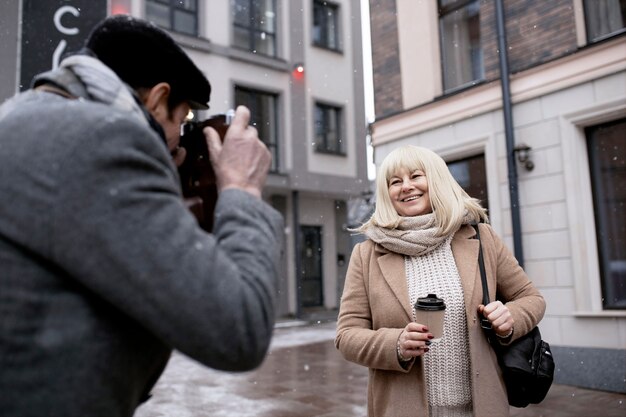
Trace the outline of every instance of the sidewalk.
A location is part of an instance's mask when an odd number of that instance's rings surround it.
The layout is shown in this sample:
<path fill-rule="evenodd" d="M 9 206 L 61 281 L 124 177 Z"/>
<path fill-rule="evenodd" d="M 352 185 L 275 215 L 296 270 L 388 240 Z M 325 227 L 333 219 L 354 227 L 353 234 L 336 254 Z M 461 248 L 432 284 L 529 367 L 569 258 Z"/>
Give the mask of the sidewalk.
<path fill-rule="evenodd" d="M 262 366 L 255 371 L 238 374 L 218 372 L 202 366 L 178 353 L 174 354 L 163 376 L 153 391 L 153 398 L 137 410 L 136 417 L 366 417 L 367 369 L 344 360 L 334 347 L 335 322 L 318 322 L 311 325 L 290 326 L 285 322 L 276 330 L 268 356 Z M 521 409 L 511 408 L 511 417 L 586 417 L 590 416 L 617 417 L 626 417 L 626 395 L 589 390 L 554 384 L 546 399 L 542 404 Z"/>
<path fill-rule="evenodd" d="M 541 404 L 535 405 L 531 405 L 524 409 L 511 408 L 511 417 L 590 417 L 594 416 L 603 417 L 622 417 L 626 416 L 626 395 L 608 392 L 583 389 L 571 386 L 554 384 L 551 388 L 546 398 Z"/>

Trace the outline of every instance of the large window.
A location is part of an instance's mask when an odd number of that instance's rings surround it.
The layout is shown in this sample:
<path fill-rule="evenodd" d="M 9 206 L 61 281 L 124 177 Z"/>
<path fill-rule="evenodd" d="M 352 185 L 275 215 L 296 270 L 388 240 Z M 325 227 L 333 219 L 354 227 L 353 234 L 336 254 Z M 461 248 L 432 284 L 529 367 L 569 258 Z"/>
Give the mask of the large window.
<path fill-rule="evenodd" d="M 592 184 L 598 249 L 602 284 L 603 303 L 604 309 L 626 309 L 626 118 L 618 121 L 586 129 L 589 160 Z"/>
<path fill-rule="evenodd" d="M 249 108 L 251 113 L 251 117 L 250 124 L 256 128 L 260 139 L 266 144 L 272 155 L 272 160 L 271 171 L 276 172 L 279 170 L 279 166 L 278 125 L 278 96 L 274 94 L 247 88 L 235 87 L 235 105 L 243 105 Z"/>
<path fill-rule="evenodd" d="M 342 112 L 340 107 L 320 103 L 316 103 L 315 108 L 315 147 L 316 151 L 324 153 L 330 153 L 342 155 L 345 153 L 342 124 Z"/>
<path fill-rule="evenodd" d="M 275 0 L 231 0 L 233 6 L 232 10 L 234 21 L 234 46 L 245 49 L 254 53 L 271 56 L 276 56 L 276 9 Z"/>
<path fill-rule="evenodd" d="M 626 31 L 626 0 L 585 0 L 584 3 L 588 41 L 593 42 L 598 41 L 603 39 Z"/>
<path fill-rule="evenodd" d="M 194 36 L 198 36 L 198 19 L 197 0 L 146 0 L 146 19 L 164 28 L 178 32 Z"/>
<path fill-rule="evenodd" d="M 329 2 L 321 0 L 314 0 L 313 5 L 313 43 L 318 46 L 334 50 L 340 50 L 339 37 L 339 30 L 338 26 L 339 14 L 339 6 Z"/>
<path fill-rule="evenodd" d="M 484 78 L 483 54 L 480 33 L 480 2 L 476 0 L 439 0 L 439 21 L 441 45 L 444 91 L 448 92 L 474 83 Z"/>
<path fill-rule="evenodd" d="M 489 201 L 487 187 L 487 179 L 486 174 L 485 159 L 483 154 L 458 160 L 446 162 L 453 176 L 459 184 L 470 196 L 479 200 L 484 208 L 489 209 Z"/>

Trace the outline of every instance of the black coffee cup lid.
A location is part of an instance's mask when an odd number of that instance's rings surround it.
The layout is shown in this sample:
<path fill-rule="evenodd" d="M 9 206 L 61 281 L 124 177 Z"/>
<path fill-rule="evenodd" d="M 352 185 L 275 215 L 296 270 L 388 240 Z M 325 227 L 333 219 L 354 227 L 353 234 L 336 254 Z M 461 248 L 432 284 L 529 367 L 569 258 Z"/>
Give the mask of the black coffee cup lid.
<path fill-rule="evenodd" d="M 431 310 L 435 311 L 440 310 L 444 310 L 446 307 L 443 299 L 437 297 L 436 294 L 428 294 L 426 297 L 418 298 L 415 304 L 415 309 L 426 310 Z"/>

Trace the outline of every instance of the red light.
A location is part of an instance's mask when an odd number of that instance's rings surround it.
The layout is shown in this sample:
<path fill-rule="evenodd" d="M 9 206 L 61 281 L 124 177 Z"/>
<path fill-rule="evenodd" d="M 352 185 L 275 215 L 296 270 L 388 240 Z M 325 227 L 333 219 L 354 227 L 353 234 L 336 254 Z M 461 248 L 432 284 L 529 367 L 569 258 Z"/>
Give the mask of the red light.
<path fill-rule="evenodd" d="M 125 15 L 129 14 L 129 10 L 125 8 L 122 6 L 112 6 L 111 15 L 118 15 L 123 14 Z"/>
<path fill-rule="evenodd" d="M 304 65 L 300 63 L 298 63 L 293 66 L 293 71 L 292 73 L 294 78 L 298 80 L 302 80 L 304 78 L 304 74 L 305 70 Z"/>
<path fill-rule="evenodd" d="M 126 14 L 130 14 L 130 1 L 128 0 L 111 0 L 111 15 Z"/>

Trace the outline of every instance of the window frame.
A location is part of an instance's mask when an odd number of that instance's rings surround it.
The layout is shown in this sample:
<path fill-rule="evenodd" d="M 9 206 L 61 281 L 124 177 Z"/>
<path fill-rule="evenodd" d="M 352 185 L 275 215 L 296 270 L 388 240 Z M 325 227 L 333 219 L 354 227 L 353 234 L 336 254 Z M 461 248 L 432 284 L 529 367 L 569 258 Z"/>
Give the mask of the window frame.
<path fill-rule="evenodd" d="M 453 159 L 446 159 L 446 163 L 448 166 L 451 173 L 455 179 L 468 194 L 471 197 L 478 199 L 483 207 L 489 212 L 489 195 L 487 171 L 487 164 L 485 152 L 480 153 Z M 458 178 L 454 175 L 455 171 L 451 165 L 467 163 L 469 168 L 475 161 L 480 162 L 482 161 L 482 168 L 484 192 L 485 193 L 484 197 L 470 194 L 467 188 L 460 182 Z"/>
<path fill-rule="evenodd" d="M 444 94 L 451 94 L 467 88 L 476 85 L 485 81 L 485 71 L 483 47 L 483 40 L 481 35 L 480 18 L 480 0 L 448 0 L 447 4 L 443 4 L 445 0 L 437 0 L 438 30 L 439 40 L 442 90 Z M 444 40 L 444 29 L 443 25 L 445 17 L 457 12 L 473 4 L 479 9 L 478 16 L 479 43 L 478 58 L 479 62 L 474 62 L 473 55 L 470 51 L 470 56 L 472 68 L 472 80 L 460 83 L 459 85 L 449 86 L 446 85 L 446 68 L 450 68 L 446 64 L 446 50 Z M 478 74 L 474 74 L 476 68 L 473 67 L 477 67 Z"/>
<path fill-rule="evenodd" d="M 316 153 L 343 156 L 347 155 L 345 139 L 345 135 L 344 110 L 342 106 L 336 105 L 321 101 L 315 101 L 313 109 L 314 113 L 313 118 L 313 126 L 314 148 Z M 336 148 L 330 147 L 329 135 L 334 131 L 329 129 L 328 116 L 329 111 L 334 111 L 337 136 L 337 140 L 335 141 L 337 144 Z M 319 135 L 318 134 L 318 117 L 317 119 L 318 109 L 323 110 L 324 120 L 324 124 L 323 131 L 321 135 L 322 141 L 318 142 Z"/>
<path fill-rule="evenodd" d="M 626 130 L 626 118 L 621 118 L 609 122 L 591 125 L 585 128 L 585 136 L 587 147 L 587 151 L 589 170 L 595 225 L 597 245 L 597 253 L 600 276 L 600 285 L 602 296 L 602 308 L 605 310 L 626 310 L 626 297 L 612 304 L 609 299 L 612 294 L 607 288 L 614 282 L 612 281 L 620 279 L 611 275 L 610 266 L 611 261 L 609 251 L 607 247 L 609 238 L 603 236 L 608 234 L 612 229 L 607 223 L 603 215 L 606 208 L 604 201 L 608 196 L 603 192 L 602 187 L 604 178 L 600 175 L 607 168 L 599 164 L 601 156 L 597 154 L 594 147 L 594 143 L 598 138 L 597 134 L 602 130 L 617 125 L 624 125 Z"/>
<path fill-rule="evenodd" d="M 272 99 L 273 108 L 271 110 L 274 116 L 272 122 L 274 137 L 268 140 L 260 135 L 260 138 L 267 147 L 272 155 L 272 163 L 270 169 L 271 173 L 281 173 L 280 145 L 279 106 L 280 94 L 278 93 L 238 84 L 235 84 L 233 90 L 234 101 L 235 105 L 242 104 L 249 108 L 251 115 L 250 123 L 262 134 L 261 128 L 257 125 L 263 121 L 255 119 L 255 115 L 263 113 L 258 111 L 256 105 L 251 105 L 250 103 L 257 100 L 261 95 Z M 238 92 L 245 94 L 249 97 L 254 97 L 253 99 L 244 103 L 237 102 Z"/>
<path fill-rule="evenodd" d="M 323 0 L 313 0 L 312 4 L 313 8 L 312 19 L 312 32 L 311 39 L 314 46 L 337 52 L 342 52 L 341 29 L 340 25 L 341 21 L 341 16 L 340 5 L 336 3 Z M 333 23 L 335 44 L 331 46 L 329 39 L 329 21 L 328 16 L 324 12 L 332 9 L 333 13 L 332 17 L 334 21 Z M 320 16 L 327 16 L 323 20 L 321 25 L 319 40 L 316 36 L 315 26 L 316 19 Z"/>
<path fill-rule="evenodd" d="M 584 13 L 584 18 L 586 38 L 587 43 L 590 44 L 597 43 L 610 38 L 626 33 L 626 14 L 622 18 L 625 22 L 621 29 L 611 32 L 602 34 L 596 37 L 592 37 L 590 27 L 590 18 L 591 14 L 589 11 L 591 4 L 597 5 L 597 1 L 593 2 L 589 0 L 582 0 Z M 622 6 L 625 14 L 626 12 L 626 6 Z M 618 0 L 622 3 L 626 3 L 626 0 Z"/>
<path fill-rule="evenodd" d="M 566 214 L 568 219 L 593 219 L 595 215 L 593 204 L 591 179 L 585 131 L 586 127 L 602 124 L 626 117 L 626 108 L 618 101 L 606 103 L 593 103 L 581 110 L 577 109 L 560 115 L 561 137 L 571 138 L 562 142 L 562 159 L 571 162 L 563 166 L 563 174 L 565 180 L 565 194 L 578 197 L 566 199 Z M 574 292 L 572 314 L 576 318 L 626 317 L 626 310 L 607 310 L 603 307 L 597 243 L 597 229 L 594 221 L 571 222 L 567 232 L 569 240 L 569 250 L 572 255 L 560 265 L 567 275 L 567 279 L 571 279 Z"/>
<path fill-rule="evenodd" d="M 144 4 L 146 17 L 149 21 L 148 10 L 148 4 L 151 3 L 158 4 L 168 8 L 169 13 L 169 26 L 163 28 L 177 33 L 189 36 L 198 37 L 199 35 L 199 12 L 200 2 L 197 0 L 189 0 L 194 2 L 194 10 L 192 11 L 184 7 L 180 7 L 177 0 L 145 0 Z M 187 31 L 181 30 L 175 26 L 175 13 L 177 12 L 182 13 L 193 17 L 195 22 L 195 26 L 193 31 Z"/>
<path fill-rule="evenodd" d="M 273 21 L 272 33 L 256 24 L 255 25 L 253 19 L 246 20 L 252 24 L 244 25 L 237 22 L 236 0 L 231 0 L 231 9 L 233 37 L 232 43 L 233 47 L 263 56 L 274 57 L 278 57 L 278 43 L 277 39 L 278 33 L 278 13 L 276 0 L 246 0 L 248 3 L 249 14 L 255 14 L 256 10 L 255 3 L 261 1 L 265 4 L 271 3 L 272 9 L 275 14 Z M 261 39 L 264 36 L 271 36 L 271 47 L 272 53 L 259 52 L 257 37 L 257 33 Z M 246 33 L 247 47 L 237 43 L 238 36 L 236 34 L 238 30 Z"/>

